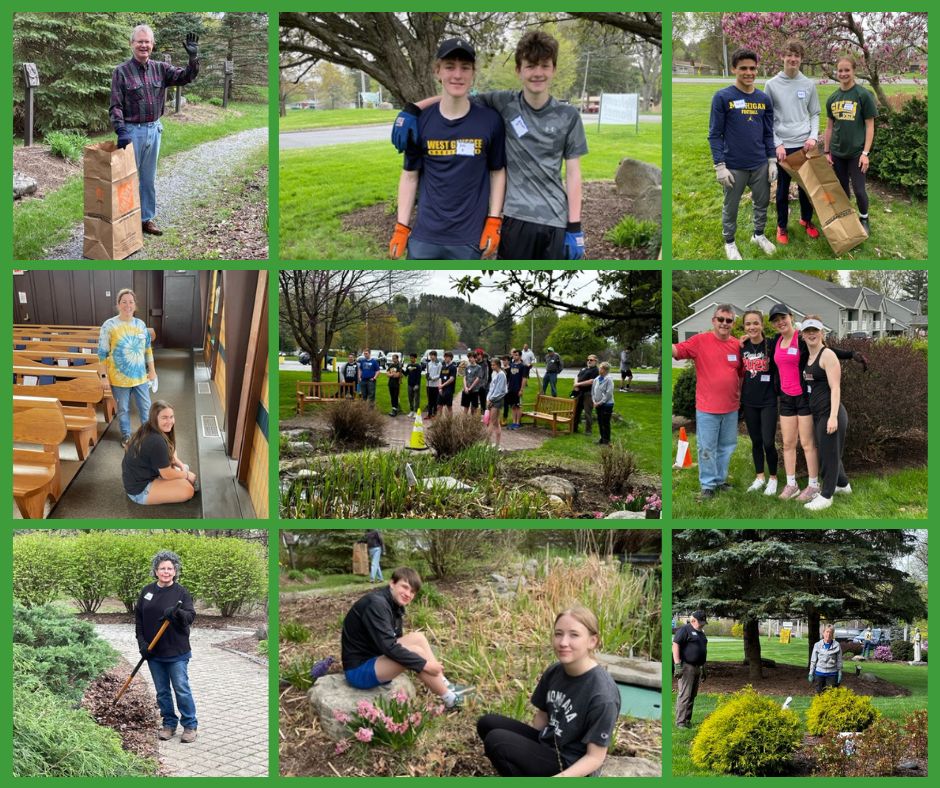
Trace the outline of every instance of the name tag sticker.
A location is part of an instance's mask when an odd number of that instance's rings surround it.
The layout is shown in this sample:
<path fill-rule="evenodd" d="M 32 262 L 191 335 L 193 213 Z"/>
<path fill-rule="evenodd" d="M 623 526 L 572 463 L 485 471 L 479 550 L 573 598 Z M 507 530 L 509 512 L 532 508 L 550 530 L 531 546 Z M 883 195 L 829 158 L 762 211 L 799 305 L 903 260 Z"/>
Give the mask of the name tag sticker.
<path fill-rule="evenodd" d="M 843 106 L 846 111 L 853 111 L 855 108 L 855 102 L 851 101 L 846 101 Z"/>
<path fill-rule="evenodd" d="M 149 601 L 150 600 L 152 600 L 153 596 L 153 592 L 149 592 L 144 595 L 144 598 Z"/>
<path fill-rule="evenodd" d="M 789 347 L 787 351 L 788 355 L 794 356 L 793 355 L 798 355 L 798 348 L 796 347 Z"/>
<path fill-rule="evenodd" d="M 804 99 L 808 96 L 805 90 L 797 90 L 797 95 L 799 99 Z"/>
<path fill-rule="evenodd" d="M 518 116 L 511 121 L 511 125 L 517 136 L 521 138 L 523 136 L 529 131 L 525 122 L 521 116 Z"/>
<path fill-rule="evenodd" d="M 741 109 L 745 108 L 746 104 L 746 100 L 741 99 L 733 101 L 733 107 L 736 108 Z"/>
<path fill-rule="evenodd" d="M 737 362 L 738 358 L 736 354 L 728 354 L 726 359 L 730 362 Z"/>
<path fill-rule="evenodd" d="M 771 378 L 772 377 L 768 374 L 762 374 L 760 377 L 760 382 L 764 382 L 765 383 L 770 382 Z"/>
<path fill-rule="evenodd" d="M 807 392 L 810 393 L 812 392 L 812 387 L 811 385 L 807 385 Z"/>
<path fill-rule="evenodd" d="M 457 141 L 456 156 L 473 156 L 475 151 L 474 143 L 466 141 Z"/>

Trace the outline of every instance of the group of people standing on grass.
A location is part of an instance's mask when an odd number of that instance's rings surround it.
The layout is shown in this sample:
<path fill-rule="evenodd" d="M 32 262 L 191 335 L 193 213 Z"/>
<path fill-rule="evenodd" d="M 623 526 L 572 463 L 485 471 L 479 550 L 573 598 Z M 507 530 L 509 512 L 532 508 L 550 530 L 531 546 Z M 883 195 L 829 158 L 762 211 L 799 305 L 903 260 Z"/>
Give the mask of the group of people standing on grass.
<path fill-rule="evenodd" d="M 736 241 L 738 209 L 746 186 L 751 190 L 753 210 L 753 243 L 769 256 L 777 249 L 764 234 L 771 187 L 776 181 L 777 244 L 789 244 L 789 194 L 791 178 L 778 164 L 797 151 L 811 152 L 819 143 L 821 107 L 815 82 L 799 71 L 806 51 L 800 40 L 790 40 L 785 43 L 782 59 L 783 70 L 766 82 L 763 92 L 755 86 L 758 64 L 758 54 L 747 48 L 736 49 L 731 58 L 736 83 L 716 92 L 712 100 L 708 138 L 717 179 L 723 189 L 722 231 L 728 260 L 742 260 Z M 827 123 L 823 137 L 823 150 L 847 196 L 851 184 L 863 228 L 870 233 L 866 181 L 878 112 L 873 94 L 855 82 L 856 60 L 847 54 L 835 63 L 839 88 L 825 101 Z M 799 187 L 800 225 L 810 239 L 817 239 L 820 233 L 813 223 L 813 207 L 807 193 Z"/>
<path fill-rule="evenodd" d="M 858 352 L 826 347 L 824 340 L 825 327 L 820 317 L 806 314 L 798 330 L 789 307 L 779 302 L 770 308 L 769 319 L 777 334 L 769 337 L 764 332 L 764 314 L 756 309 L 743 313 L 744 334 L 740 339 L 731 335 L 736 313 L 730 304 L 717 305 L 712 318 L 712 330 L 673 345 L 673 359 L 694 359 L 696 375 L 696 431 L 701 501 L 707 501 L 720 492 L 735 489 L 727 479 L 731 457 L 737 445 L 739 411 L 743 416 L 751 441 L 756 477 L 746 490 L 786 500 L 797 499 L 811 512 L 831 507 L 834 495 L 853 492 L 842 463 L 848 419 L 841 395 L 841 360 L 854 359 L 867 369 L 867 359 Z M 801 491 L 796 480 L 797 442 L 802 447 L 807 466 L 808 485 Z M 785 485 L 778 494 L 777 421 L 782 435 Z"/>
<path fill-rule="evenodd" d="M 112 394 L 116 404 L 121 446 L 125 451 L 122 463 L 122 482 L 128 498 L 136 504 L 147 505 L 184 502 L 191 499 L 199 488 L 196 474 L 178 456 L 175 429 L 175 414 L 172 405 L 162 400 L 151 402 L 151 392 L 156 390 L 157 382 L 150 332 L 145 323 L 135 316 L 136 296 L 132 289 L 121 289 L 117 297 L 118 314 L 104 322 L 99 332 L 98 359 L 105 364 Z M 135 433 L 131 433 L 130 402 L 133 397 L 141 424 Z"/>

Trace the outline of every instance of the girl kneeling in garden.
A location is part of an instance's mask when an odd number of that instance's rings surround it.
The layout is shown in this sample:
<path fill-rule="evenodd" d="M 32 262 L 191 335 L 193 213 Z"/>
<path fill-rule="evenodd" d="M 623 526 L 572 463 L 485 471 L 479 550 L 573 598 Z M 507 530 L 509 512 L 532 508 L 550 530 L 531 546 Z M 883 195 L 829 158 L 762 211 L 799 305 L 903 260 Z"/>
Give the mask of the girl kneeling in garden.
<path fill-rule="evenodd" d="M 605 760 L 613 729 L 620 711 L 620 694 L 614 681 L 593 656 L 599 644 L 598 622 L 595 615 L 585 607 L 576 606 L 560 612 L 554 622 L 553 647 L 558 661 L 543 672 L 530 700 L 537 709 L 531 725 L 500 715 L 488 714 L 477 720 L 477 731 L 484 744 L 485 753 L 501 776 L 560 777 L 596 776 Z"/>
<path fill-rule="evenodd" d="M 122 464 L 122 481 L 128 497 L 136 503 L 148 505 L 185 502 L 192 498 L 196 490 L 196 475 L 179 458 L 176 452 L 175 419 L 173 408 L 166 401 L 157 401 L 151 407 L 148 418 L 129 441 Z"/>

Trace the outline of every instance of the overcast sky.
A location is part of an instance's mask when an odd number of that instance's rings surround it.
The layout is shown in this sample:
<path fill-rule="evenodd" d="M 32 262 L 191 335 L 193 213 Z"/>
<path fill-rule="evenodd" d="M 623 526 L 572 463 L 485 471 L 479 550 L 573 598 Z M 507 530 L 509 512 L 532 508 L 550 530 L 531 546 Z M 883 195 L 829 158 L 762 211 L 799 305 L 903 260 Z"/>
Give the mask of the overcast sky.
<path fill-rule="evenodd" d="M 425 285 L 421 288 L 422 292 L 438 295 L 458 296 L 455 282 L 466 275 L 481 275 L 484 284 L 494 279 L 481 274 L 479 269 L 474 270 L 463 270 L 435 271 L 425 272 L 427 277 Z M 506 299 L 506 294 L 501 291 L 488 288 L 484 288 L 471 295 L 471 301 L 495 315 L 500 311 Z M 583 271 L 576 280 L 581 300 L 589 298 L 597 291 L 596 279 L 597 271 Z"/>

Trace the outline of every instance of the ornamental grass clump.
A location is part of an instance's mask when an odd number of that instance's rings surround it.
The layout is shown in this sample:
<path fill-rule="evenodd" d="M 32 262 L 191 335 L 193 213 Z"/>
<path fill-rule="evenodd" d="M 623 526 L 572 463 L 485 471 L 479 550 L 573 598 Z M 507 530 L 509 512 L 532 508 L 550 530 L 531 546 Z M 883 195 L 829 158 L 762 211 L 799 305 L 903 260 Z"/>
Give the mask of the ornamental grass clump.
<path fill-rule="evenodd" d="M 337 709 L 333 711 L 333 717 L 348 728 L 353 735 L 354 740 L 364 744 L 380 744 L 395 750 L 407 749 L 412 747 L 420 734 L 434 719 L 444 713 L 445 706 L 432 700 L 423 703 L 409 696 L 402 690 L 397 690 L 389 698 L 379 697 L 372 702 L 365 700 L 358 701 L 356 713 L 350 714 Z M 344 752 L 353 744 L 350 740 L 343 740 L 336 745 L 337 754 Z"/>
<path fill-rule="evenodd" d="M 871 696 L 862 696 L 845 687 L 830 688 L 814 698 L 807 713 L 807 731 L 813 735 L 822 735 L 833 732 L 856 732 L 865 730 L 879 718 L 880 714 L 873 704 Z"/>
<path fill-rule="evenodd" d="M 696 766 L 718 773 L 748 776 L 763 776 L 781 773 L 789 764 L 802 739 L 799 717 L 795 712 L 782 709 L 778 702 L 759 694 L 749 685 L 744 689 L 729 696 L 704 720 L 692 744 L 691 759 Z"/>
<path fill-rule="evenodd" d="M 451 412 L 437 416 L 425 429 L 425 440 L 428 446 L 435 451 L 438 458 L 443 459 L 453 457 L 462 451 L 476 444 L 485 443 L 487 439 L 487 432 L 478 415 L 460 412 Z"/>

